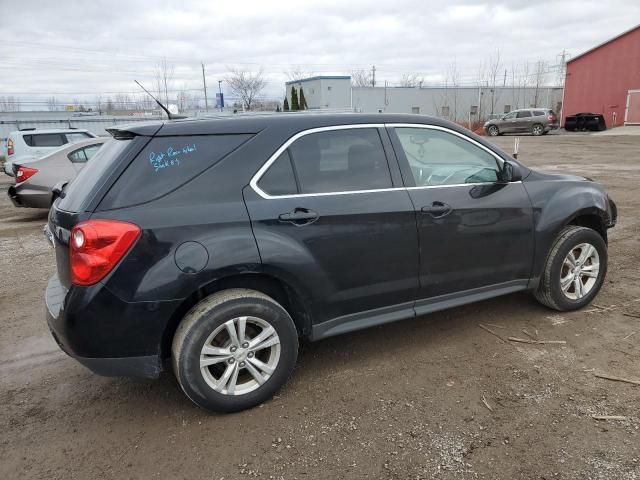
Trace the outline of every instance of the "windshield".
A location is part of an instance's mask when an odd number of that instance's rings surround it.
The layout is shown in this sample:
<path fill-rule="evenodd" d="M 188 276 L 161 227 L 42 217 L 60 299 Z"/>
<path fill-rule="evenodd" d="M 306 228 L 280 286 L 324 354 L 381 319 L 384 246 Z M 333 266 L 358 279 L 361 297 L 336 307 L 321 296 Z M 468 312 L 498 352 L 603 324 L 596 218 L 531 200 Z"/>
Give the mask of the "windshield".
<path fill-rule="evenodd" d="M 130 144 L 132 140 L 121 140 L 111 139 L 104 143 L 94 156 L 90 159 L 75 179 L 68 184 L 64 191 L 64 197 L 59 202 L 58 207 L 63 210 L 71 212 L 78 212 L 84 204 L 85 200 L 94 190 L 98 185 L 98 183 L 106 177 L 116 160 Z"/>

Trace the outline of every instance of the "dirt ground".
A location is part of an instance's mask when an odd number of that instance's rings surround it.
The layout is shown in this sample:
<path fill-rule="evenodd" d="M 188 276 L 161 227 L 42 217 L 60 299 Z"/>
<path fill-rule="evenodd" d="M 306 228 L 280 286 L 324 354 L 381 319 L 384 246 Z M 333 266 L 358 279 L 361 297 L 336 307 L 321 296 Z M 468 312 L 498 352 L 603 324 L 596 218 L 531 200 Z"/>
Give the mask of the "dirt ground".
<path fill-rule="evenodd" d="M 293 479 L 373 478 L 396 479 L 640 479 L 640 386 L 596 378 L 598 372 L 640 380 L 640 136 L 548 135 L 522 138 L 520 159 L 534 168 L 582 174 L 604 183 L 619 206 L 619 223 L 610 233 L 610 273 L 595 305 L 578 312 L 563 314 L 541 307 L 527 294 L 516 294 L 407 321 L 344 335 L 304 346 L 293 378 L 275 399 L 255 409 L 232 415 L 211 415 L 191 405 L 168 372 L 158 382 L 96 376 L 60 352 L 48 332 L 44 318 L 43 291 L 54 268 L 54 257 L 41 232 L 47 213 L 13 208 L 5 194 L 10 179 L 2 174 L 0 190 L 0 478 L 119 479 L 178 478 L 219 480 L 240 478 Z M 566 340 L 566 344 L 529 345 L 504 341 L 478 327 L 482 322 L 502 337 L 526 337 L 522 329 L 543 339 Z M 500 137 L 495 142 L 510 150 L 514 138 Z M 624 420 L 595 420 L 593 415 L 620 415 Z"/>

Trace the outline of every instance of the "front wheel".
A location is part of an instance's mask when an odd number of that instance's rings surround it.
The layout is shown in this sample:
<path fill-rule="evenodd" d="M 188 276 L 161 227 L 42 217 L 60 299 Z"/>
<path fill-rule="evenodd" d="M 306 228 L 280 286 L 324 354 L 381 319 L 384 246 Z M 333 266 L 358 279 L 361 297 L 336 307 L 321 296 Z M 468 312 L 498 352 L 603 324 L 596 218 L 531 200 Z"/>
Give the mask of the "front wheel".
<path fill-rule="evenodd" d="M 594 230 L 589 228 L 576 226 L 568 226 L 561 231 L 550 251 L 535 296 L 539 302 L 551 308 L 561 311 L 567 311 L 579 309 L 590 303 L 597 294 L 602 286 L 606 275 L 608 258 L 606 244 L 601 236 Z"/>
<path fill-rule="evenodd" d="M 176 377 L 185 394 L 200 407 L 214 411 L 229 412 L 247 409 L 267 401 L 287 381 L 296 363 L 298 347 L 297 331 L 292 319 L 284 308 L 273 299 L 259 292 L 245 289 L 231 289 L 216 293 L 196 304 L 187 314 L 179 325 L 172 342 L 173 366 Z"/>
<path fill-rule="evenodd" d="M 487 131 L 490 136 L 498 136 L 500 133 L 498 127 L 494 125 L 492 125 L 488 127 Z"/>

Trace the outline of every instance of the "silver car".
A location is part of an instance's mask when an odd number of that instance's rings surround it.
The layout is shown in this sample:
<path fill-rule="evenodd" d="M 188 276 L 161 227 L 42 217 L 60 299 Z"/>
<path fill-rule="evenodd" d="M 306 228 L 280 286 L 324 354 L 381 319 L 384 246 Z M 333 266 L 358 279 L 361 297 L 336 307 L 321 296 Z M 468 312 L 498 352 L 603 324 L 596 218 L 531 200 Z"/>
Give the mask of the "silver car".
<path fill-rule="evenodd" d="M 98 150 L 108 138 L 93 138 L 66 145 L 37 160 L 14 163 L 12 167 L 17 183 L 8 188 L 8 194 L 15 207 L 49 208 L 55 198 L 54 187 L 59 187 L 74 179 L 80 170 L 85 166 L 87 162 Z"/>
<path fill-rule="evenodd" d="M 498 118 L 487 121 L 484 125 L 485 132 L 490 136 L 497 136 L 506 133 L 530 133 L 535 136 L 543 135 L 559 127 L 557 115 L 551 109 L 543 108 L 527 108 L 512 111 Z"/>

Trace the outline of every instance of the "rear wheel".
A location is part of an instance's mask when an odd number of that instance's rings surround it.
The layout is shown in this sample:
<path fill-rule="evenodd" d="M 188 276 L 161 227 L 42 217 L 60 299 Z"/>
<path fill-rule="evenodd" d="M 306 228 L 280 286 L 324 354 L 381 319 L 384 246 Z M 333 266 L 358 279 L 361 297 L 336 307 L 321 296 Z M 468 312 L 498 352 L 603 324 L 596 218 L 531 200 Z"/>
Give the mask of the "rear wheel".
<path fill-rule="evenodd" d="M 498 136 L 500 133 L 498 127 L 494 125 L 492 125 L 488 127 L 487 131 L 490 136 Z"/>
<path fill-rule="evenodd" d="M 531 127 L 531 131 L 532 135 L 537 136 L 539 136 L 543 134 L 544 133 L 544 129 L 543 125 L 539 124 L 535 124 Z"/>
<path fill-rule="evenodd" d="M 593 300 L 603 284 L 607 269 L 607 247 L 602 237 L 597 232 L 590 228 L 575 226 L 568 226 L 560 232 L 548 255 L 539 286 L 535 294 L 538 301 L 551 308 L 562 311 L 574 310 L 583 307 Z"/>
<path fill-rule="evenodd" d="M 297 331 L 291 318 L 284 308 L 271 298 L 257 291 L 242 289 L 230 289 L 215 294 L 203 300 L 193 307 L 180 324 L 173 339 L 172 348 L 174 372 L 183 391 L 195 403 L 205 409 L 226 412 L 237 411 L 253 407 L 269 399 L 288 379 L 295 365 L 298 348 Z"/>

